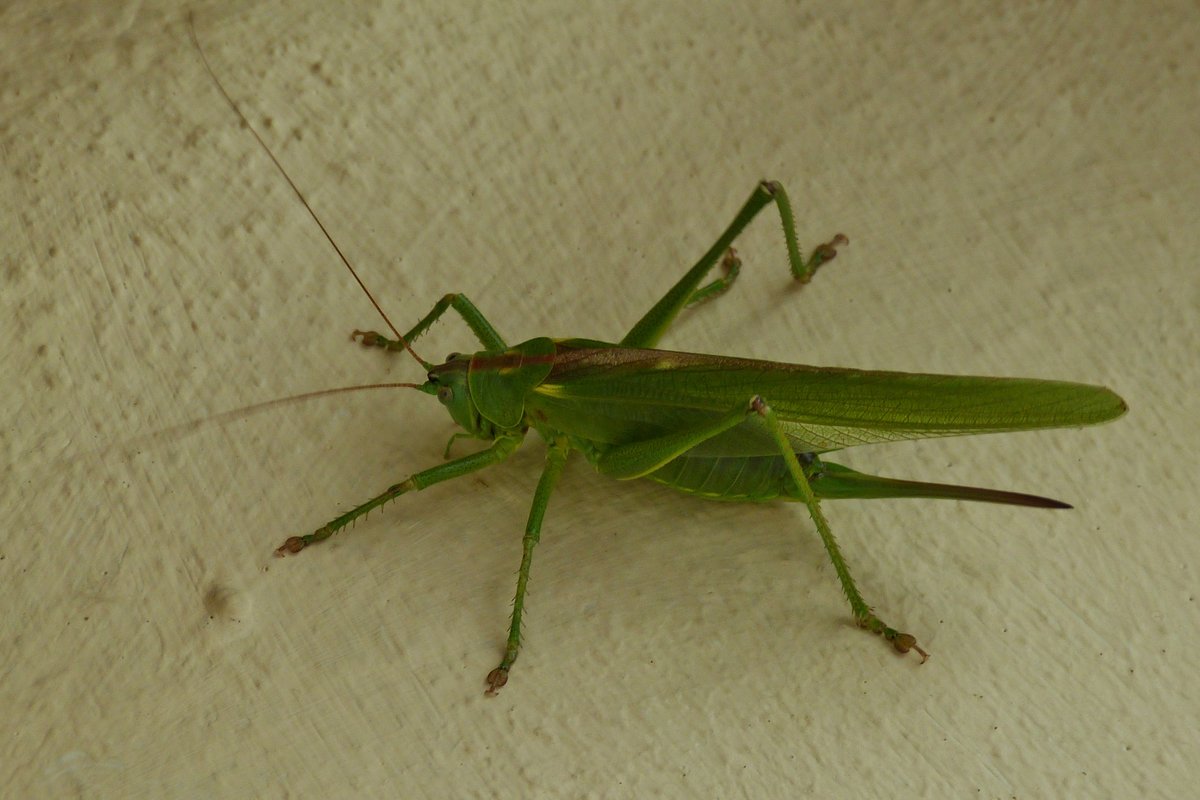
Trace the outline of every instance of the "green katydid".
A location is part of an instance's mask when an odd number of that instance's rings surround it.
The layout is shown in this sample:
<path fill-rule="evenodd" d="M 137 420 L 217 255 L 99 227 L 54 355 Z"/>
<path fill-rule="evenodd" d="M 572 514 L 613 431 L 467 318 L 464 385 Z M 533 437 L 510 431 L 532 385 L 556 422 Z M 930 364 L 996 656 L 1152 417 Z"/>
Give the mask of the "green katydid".
<path fill-rule="evenodd" d="M 737 502 L 797 501 L 806 505 L 859 626 L 890 641 L 898 651 L 926 654 L 914 637 L 885 624 L 862 598 L 821 508 L 821 499 L 920 497 L 971 500 L 1049 508 L 1070 508 L 1065 503 L 1029 494 L 871 476 L 825 460 L 825 453 L 855 445 L 931 437 L 1089 425 L 1111 420 L 1126 412 L 1124 400 L 1104 387 L 1048 380 L 918 374 L 817 367 L 653 349 L 683 308 L 724 293 L 739 275 L 740 263 L 731 244 L 762 209 L 773 203 L 781 220 L 792 277 L 804 283 L 848 241 L 840 234 L 804 258 L 797 243 L 792 208 L 779 183 L 760 182 L 725 231 L 705 254 L 618 342 L 540 337 L 510 346 L 464 294 L 447 294 L 409 331 L 401 335 L 383 315 L 396 338 L 356 330 L 352 336 L 367 346 L 408 352 L 428 375 L 421 384 L 396 384 L 436 396 L 462 431 L 451 438 L 473 437 L 490 443 L 486 448 L 418 472 L 308 534 L 287 539 L 275 552 L 283 556 L 329 537 L 368 512 L 404 494 L 481 470 L 509 458 L 531 428 L 548 443 L 547 459 L 529 513 L 506 647 L 500 664 L 486 676 L 491 695 L 504 686 L 520 649 L 522 617 L 533 555 L 549 499 L 571 451 L 578 451 L 600 472 L 620 480 L 647 478 L 700 497 Z M 451 308 L 461 316 L 483 347 L 477 353 L 452 355 L 436 365 L 419 357 L 411 345 Z M 323 224 L 209 68 L 222 94 L 269 155 L 327 237 Z M 726 273 L 707 283 L 706 276 L 720 264 Z M 354 271 L 335 243 L 328 238 L 347 268 Z"/>

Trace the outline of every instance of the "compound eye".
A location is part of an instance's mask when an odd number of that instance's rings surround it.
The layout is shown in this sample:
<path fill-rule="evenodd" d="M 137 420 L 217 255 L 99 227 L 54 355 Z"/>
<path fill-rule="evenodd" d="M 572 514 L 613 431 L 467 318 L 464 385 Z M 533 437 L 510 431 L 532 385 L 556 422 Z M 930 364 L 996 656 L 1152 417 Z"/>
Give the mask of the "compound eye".
<path fill-rule="evenodd" d="M 445 361 L 448 362 L 453 361 L 459 358 L 461 354 L 455 351 L 456 352 L 451 352 L 446 356 Z"/>
<path fill-rule="evenodd" d="M 437 392 L 437 399 L 443 404 L 448 404 L 453 398 L 453 391 L 451 387 L 447 386 L 440 386 Z"/>

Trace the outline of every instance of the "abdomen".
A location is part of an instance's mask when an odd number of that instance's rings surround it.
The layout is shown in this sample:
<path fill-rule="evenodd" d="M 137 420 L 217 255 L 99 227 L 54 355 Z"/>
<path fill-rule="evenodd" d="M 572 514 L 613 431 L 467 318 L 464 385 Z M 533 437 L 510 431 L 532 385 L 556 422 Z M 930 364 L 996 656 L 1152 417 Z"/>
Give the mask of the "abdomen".
<path fill-rule="evenodd" d="M 682 456 L 644 477 L 690 494 L 716 500 L 764 502 L 779 498 L 794 499 L 794 488 L 782 456 L 741 456 L 707 457 Z"/>

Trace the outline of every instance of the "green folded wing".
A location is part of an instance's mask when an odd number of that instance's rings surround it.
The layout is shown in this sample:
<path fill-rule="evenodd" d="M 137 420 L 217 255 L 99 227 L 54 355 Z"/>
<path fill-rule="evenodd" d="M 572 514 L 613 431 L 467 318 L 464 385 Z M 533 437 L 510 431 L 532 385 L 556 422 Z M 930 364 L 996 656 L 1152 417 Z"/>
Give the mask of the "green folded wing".
<path fill-rule="evenodd" d="M 558 341 L 554 367 L 527 400 L 555 427 L 601 444 L 634 441 L 696 424 L 761 394 L 775 411 L 798 452 L 820 452 L 863 444 L 932 437 L 1089 425 L 1115 419 L 1127 410 L 1121 397 L 1104 387 L 1049 380 L 920 374 L 818 367 L 656 350 L 621 348 L 583 340 Z M 749 423 L 724 434 L 695 450 L 706 455 L 752 455 L 771 452 L 759 426 Z"/>

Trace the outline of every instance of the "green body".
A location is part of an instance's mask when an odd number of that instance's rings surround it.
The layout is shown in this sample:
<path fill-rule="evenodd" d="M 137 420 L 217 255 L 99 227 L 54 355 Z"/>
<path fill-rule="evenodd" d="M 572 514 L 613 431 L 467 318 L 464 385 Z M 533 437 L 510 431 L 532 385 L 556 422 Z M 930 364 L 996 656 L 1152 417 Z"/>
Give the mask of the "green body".
<path fill-rule="evenodd" d="M 429 387 L 439 387 L 453 417 L 470 435 L 486 439 L 522 435 L 531 427 L 550 442 L 561 436 L 602 472 L 622 479 L 644 477 L 708 499 L 754 502 L 803 499 L 767 429 L 750 417 L 680 452 L 651 445 L 648 460 L 630 469 L 610 458 L 614 449 L 627 451 L 678 432 L 706 429 L 757 395 L 768 399 L 794 452 L 805 457 L 807 475 L 817 498 L 939 497 L 1055 507 L 1065 504 L 1032 495 L 869 476 L 818 458 L 821 453 L 856 445 L 909 439 L 1084 425 L 1108 420 L 1125 410 L 1120 397 L 1101 387 L 1057 381 L 902 373 L 819 367 L 640 348 L 580 339 L 556 340 L 540 337 L 502 351 L 484 351 L 456 358 L 431 370 Z"/>

